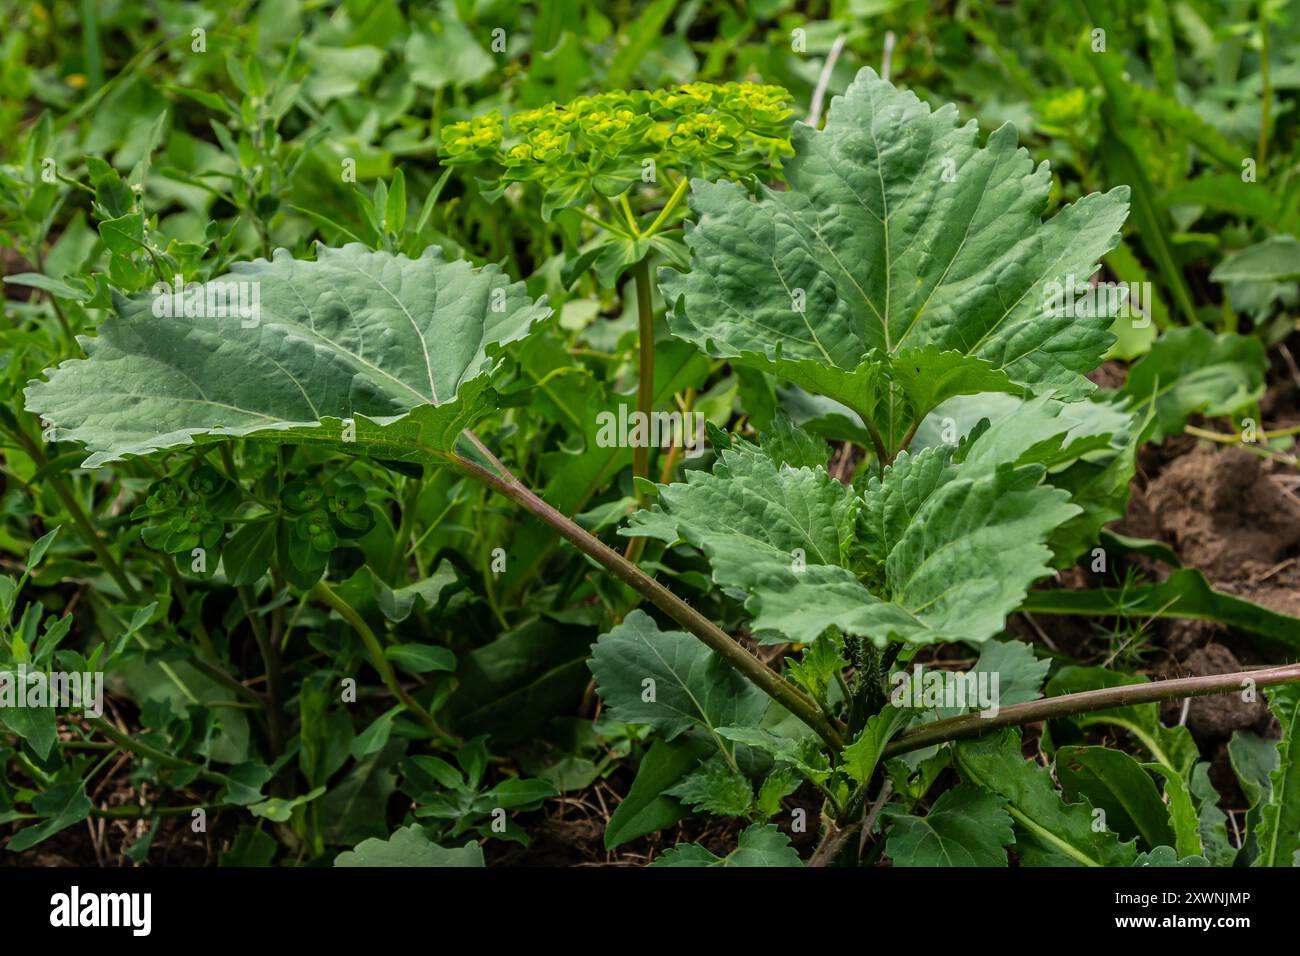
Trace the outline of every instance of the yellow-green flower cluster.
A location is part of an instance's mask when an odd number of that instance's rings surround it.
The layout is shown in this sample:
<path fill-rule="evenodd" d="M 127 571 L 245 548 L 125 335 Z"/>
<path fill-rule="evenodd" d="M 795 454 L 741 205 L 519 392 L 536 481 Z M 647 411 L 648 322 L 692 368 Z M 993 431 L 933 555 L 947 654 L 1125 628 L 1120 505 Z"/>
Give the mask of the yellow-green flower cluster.
<path fill-rule="evenodd" d="M 1076 88 L 1067 91 L 1063 91 L 1039 99 L 1035 105 L 1043 123 L 1054 128 L 1064 128 L 1074 125 L 1080 125 L 1086 121 L 1088 110 L 1087 93 L 1082 89 Z"/>
<path fill-rule="evenodd" d="M 693 83 L 656 91 L 614 91 L 522 111 L 509 118 L 507 137 L 498 113 L 446 127 L 443 138 L 445 161 L 456 164 L 494 162 L 501 167 L 500 182 L 538 181 L 546 188 L 563 190 L 567 206 L 594 192 L 616 196 L 639 179 L 646 161 L 684 175 L 737 178 L 771 172 L 782 156 L 790 155 L 788 94 L 782 87 L 735 82 L 723 84 Z M 579 188 L 582 180 L 590 181 L 590 189 Z"/>
<path fill-rule="evenodd" d="M 500 149 L 504 134 L 502 117 L 498 111 L 493 112 L 467 121 L 448 125 L 442 130 L 443 151 L 448 160 L 460 164 L 467 164 L 494 157 Z"/>
<path fill-rule="evenodd" d="M 665 90 L 608 92 L 515 113 L 510 119 L 510 135 L 504 135 L 502 118 L 496 112 L 443 129 L 443 152 L 448 163 L 465 164 L 488 160 L 503 166 L 503 181 L 551 181 L 578 172 L 588 172 L 594 178 L 625 170 L 649 156 L 658 165 L 696 176 L 743 175 L 766 172 L 781 156 L 789 155 L 789 94 L 781 87 L 749 83 L 688 83 Z M 602 180 L 607 183 L 620 182 L 617 175 Z"/>
<path fill-rule="evenodd" d="M 575 152 L 586 158 L 588 153 L 603 154 L 625 150 L 635 145 L 653 123 L 646 108 L 644 93 L 628 93 L 618 92 L 578 98 L 564 105 L 555 104 L 518 113 L 510 119 L 511 133 L 532 145 L 538 137 L 548 133 L 567 137 L 566 143 L 572 143 Z"/>
<path fill-rule="evenodd" d="M 735 149 L 744 131 L 739 122 L 732 117 L 724 114 L 698 114 L 683 117 L 674 124 L 668 136 L 668 144 L 682 156 L 695 160 L 706 160 L 712 157 L 725 154 Z"/>
<path fill-rule="evenodd" d="M 671 90 L 659 91 L 654 95 L 661 107 L 670 114 L 685 116 L 706 112 L 723 114 L 733 118 L 752 135 L 768 138 L 788 134 L 787 122 L 792 114 L 786 105 L 790 95 L 783 87 L 749 83 L 729 82 L 724 84 L 691 83 Z"/>

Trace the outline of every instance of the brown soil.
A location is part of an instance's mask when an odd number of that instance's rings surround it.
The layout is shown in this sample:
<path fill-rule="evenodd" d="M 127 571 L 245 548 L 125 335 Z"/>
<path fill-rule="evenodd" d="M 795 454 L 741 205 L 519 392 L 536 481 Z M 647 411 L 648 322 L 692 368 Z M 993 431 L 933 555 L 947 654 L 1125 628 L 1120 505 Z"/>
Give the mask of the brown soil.
<path fill-rule="evenodd" d="M 1203 571 L 1212 582 L 1282 613 L 1300 615 L 1300 498 L 1270 463 L 1242 447 L 1231 446 L 1221 449 L 1198 447 L 1172 461 L 1144 490 L 1134 491 L 1125 528 L 1146 526 L 1174 547 L 1184 562 Z"/>
<path fill-rule="evenodd" d="M 1117 528 L 1127 534 L 1161 540 L 1169 544 L 1186 565 L 1200 569 L 1215 587 L 1282 613 L 1300 617 L 1300 503 L 1286 470 L 1240 446 L 1208 447 L 1184 436 L 1147 450 L 1142 464 L 1148 480 L 1135 482 L 1127 517 Z M 1245 638 L 1208 621 L 1165 621 L 1156 637 L 1166 656 L 1154 670 L 1153 677 L 1181 677 L 1224 673 L 1272 660 Z M 1183 719 L 1215 766 L 1212 775 L 1226 789 L 1236 790 L 1222 745 L 1239 729 L 1269 734 L 1273 720 L 1262 695 L 1251 701 L 1234 694 L 1192 699 L 1183 717 L 1183 702 L 1164 704 L 1161 717 L 1173 724 Z M 1150 562 L 1139 561 L 1157 578 L 1166 571 Z"/>

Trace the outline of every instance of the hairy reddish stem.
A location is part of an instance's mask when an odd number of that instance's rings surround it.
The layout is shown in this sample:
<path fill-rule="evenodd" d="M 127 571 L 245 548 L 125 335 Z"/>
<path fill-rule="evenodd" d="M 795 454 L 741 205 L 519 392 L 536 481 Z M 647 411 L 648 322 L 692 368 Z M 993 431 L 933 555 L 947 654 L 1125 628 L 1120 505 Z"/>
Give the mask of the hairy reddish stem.
<path fill-rule="evenodd" d="M 1232 692 L 1241 689 L 1248 679 L 1258 688 L 1300 681 L 1300 663 L 1224 674 L 1174 679 L 1100 689 L 1052 697 L 1002 708 L 995 716 L 983 717 L 978 714 L 968 714 L 923 725 L 903 734 L 885 747 L 883 755 L 889 757 L 958 739 L 981 735 L 1005 727 L 1138 704 Z"/>

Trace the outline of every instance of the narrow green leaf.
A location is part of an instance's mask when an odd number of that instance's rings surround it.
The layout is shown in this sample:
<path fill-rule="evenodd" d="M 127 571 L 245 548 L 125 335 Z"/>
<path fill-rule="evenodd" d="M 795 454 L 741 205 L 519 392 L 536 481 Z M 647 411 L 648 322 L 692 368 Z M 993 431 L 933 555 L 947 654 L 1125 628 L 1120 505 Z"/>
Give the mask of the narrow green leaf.
<path fill-rule="evenodd" d="M 604 835 L 605 849 L 613 849 L 625 843 L 669 826 L 686 816 L 689 812 L 678 802 L 664 793 L 710 754 L 716 752 L 715 744 L 703 735 L 685 734 L 672 741 L 656 739 L 641 761 L 631 788 L 610 816 Z"/>
<path fill-rule="evenodd" d="M 1085 801 L 1065 804 L 1055 789 L 1049 771 L 1022 757 L 1019 731 L 1008 728 L 999 733 L 956 744 L 956 761 L 962 777 L 971 783 L 1000 794 L 1006 801 L 1005 808 L 1016 824 L 1018 836 L 1017 845 L 1023 865 L 1130 866 L 1137 855 L 1133 842 L 1121 843 L 1115 832 L 1101 827 L 1092 807 Z"/>
<path fill-rule="evenodd" d="M 1148 848 L 1175 843 L 1175 835 L 1170 823 L 1170 813 L 1151 777 L 1134 758 L 1121 751 L 1103 747 L 1072 747 L 1060 747 L 1055 756 L 1056 777 L 1067 797 L 1074 802 L 1084 796 L 1093 807 L 1105 810 L 1107 826 L 1125 840 L 1140 837 Z"/>
<path fill-rule="evenodd" d="M 1195 766 L 1191 775 L 1190 790 L 1197 808 L 1198 829 L 1205 856 L 1213 866 L 1231 866 L 1237 855 L 1239 849 L 1231 844 L 1228 834 L 1227 816 L 1218 805 L 1220 797 L 1209 777 L 1209 762 L 1203 761 Z"/>
<path fill-rule="evenodd" d="M 1173 843 L 1179 855 L 1184 857 L 1193 856 L 1202 857 L 1207 855 L 1205 845 L 1202 839 L 1202 820 L 1193 801 L 1189 779 L 1161 763 L 1142 764 L 1145 769 L 1160 775 L 1165 782 L 1164 795 L 1168 805 L 1169 821 L 1173 828 L 1174 836 Z"/>
<path fill-rule="evenodd" d="M 1245 635 L 1261 638 L 1264 646 L 1285 652 L 1300 649 L 1300 619 L 1276 612 L 1236 596 L 1214 590 L 1200 571 L 1190 568 L 1175 570 L 1162 583 L 1102 589 L 1036 591 L 1029 593 L 1019 607 L 1031 613 L 1111 617 L 1192 619 L 1214 621 Z"/>
<path fill-rule="evenodd" d="M 1255 831 L 1259 854 L 1254 861 L 1255 866 L 1293 866 L 1300 863 L 1300 752 L 1300 686 L 1284 685 L 1267 690 L 1270 708 L 1281 723 L 1283 734 L 1277 745 L 1278 763 L 1270 774 L 1270 791 L 1268 800 L 1261 808 L 1260 819 Z"/>
<path fill-rule="evenodd" d="M 395 235 L 400 235 L 405 224 L 406 214 L 406 195 L 404 174 L 400 166 L 394 172 L 387 194 L 384 211 L 384 226 L 387 231 Z"/>

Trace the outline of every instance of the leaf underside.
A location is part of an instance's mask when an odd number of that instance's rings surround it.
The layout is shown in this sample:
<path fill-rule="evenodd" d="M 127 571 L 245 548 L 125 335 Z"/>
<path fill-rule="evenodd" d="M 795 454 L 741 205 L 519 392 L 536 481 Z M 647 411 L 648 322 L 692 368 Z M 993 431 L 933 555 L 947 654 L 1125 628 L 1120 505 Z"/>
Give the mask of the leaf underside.
<path fill-rule="evenodd" d="M 193 442 L 249 436 L 291 443 L 345 444 L 354 452 L 402 460 L 422 460 L 451 451 L 459 433 L 492 407 L 488 381 L 501 345 L 521 338 L 550 312 L 495 267 L 476 269 L 464 261 L 448 262 L 434 246 L 415 260 L 350 245 L 338 249 L 321 247 L 316 260 L 299 260 L 279 249 L 272 259 L 236 264 L 228 275 L 188 287 L 179 302 L 203 300 L 199 315 L 157 315 L 155 293 L 116 299 L 116 315 L 103 322 L 97 337 L 81 339 L 87 358 L 67 361 L 27 387 L 27 408 L 54 426 L 57 439 L 80 441 L 92 452 L 86 467 Z M 216 307 L 242 292 L 245 311 Z"/>

